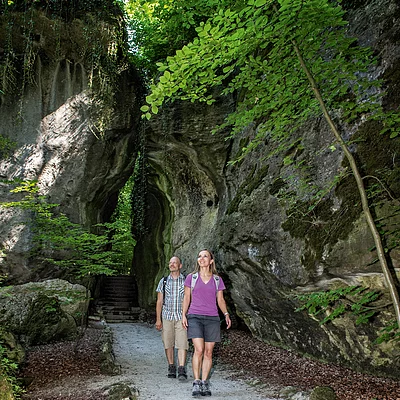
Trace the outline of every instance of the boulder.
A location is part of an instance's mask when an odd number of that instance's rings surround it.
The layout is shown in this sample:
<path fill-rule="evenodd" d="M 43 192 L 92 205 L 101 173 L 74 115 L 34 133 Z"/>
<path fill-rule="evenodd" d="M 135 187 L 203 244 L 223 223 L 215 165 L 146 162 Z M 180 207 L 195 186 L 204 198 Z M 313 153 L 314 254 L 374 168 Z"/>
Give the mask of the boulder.
<path fill-rule="evenodd" d="M 103 393 L 107 398 L 109 400 L 137 400 L 139 395 L 139 390 L 131 384 L 127 382 L 119 382 L 103 389 Z"/>
<path fill-rule="evenodd" d="M 309 400 L 336 400 L 337 398 L 335 392 L 332 388 L 328 387 L 319 386 L 315 388 L 311 392 Z"/>
<path fill-rule="evenodd" d="M 15 334 L 24 345 L 40 344 L 67 338 L 74 337 L 77 333 L 77 327 L 87 311 L 90 295 L 84 286 L 58 279 L 41 282 L 33 282 L 22 285 L 0 288 L 0 324 L 6 326 L 8 330 Z"/>

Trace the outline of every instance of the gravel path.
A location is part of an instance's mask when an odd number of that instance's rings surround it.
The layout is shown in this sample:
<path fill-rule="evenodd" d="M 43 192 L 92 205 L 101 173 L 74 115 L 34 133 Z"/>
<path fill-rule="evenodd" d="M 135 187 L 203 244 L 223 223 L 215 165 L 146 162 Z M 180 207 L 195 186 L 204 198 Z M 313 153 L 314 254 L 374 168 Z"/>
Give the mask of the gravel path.
<path fill-rule="evenodd" d="M 136 323 L 134 324 L 111 324 L 114 336 L 114 350 L 117 364 L 121 365 L 122 375 L 118 376 L 118 381 L 134 383 L 139 392 L 139 400 L 145 400 L 168 399 L 181 400 L 193 398 L 191 394 L 192 382 L 193 378 L 189 359 L 188 366 L 188 381 L 183 383 L 176 379 L 166 378 L 167 363 L 159 332 L 154 327 L 147 324 Z M 230 372 L 218 364 L 213 371 L 211 378 L 212 399 L 248 400 L 271 399 L 257 389 L 243 382 L 230 380 Z"/>
<path fill-rule="evenodd" d="M 120 366 L 121 374 L 112 376 L 102 374 L 99 353 L 102 343 L 102 328 L 93 326 L 87 329 L 83 337 L 76 341 L 69 341 L 37 346 L 30 349 L 25 367 L 21 372 L 21 377 L 31 382 L 26 393 L 22 395 L 22 400 L 106 400 L 110 398 L 109 393 L 115 389 L 127 386 L 138 391 L 140 400 L 159 399 L 175 400 L 191 399 L 192 376 L 190 358 L 188 364 L 189 380 L 182 384 L 176 379 L 168 379 L 166 375 L 167 364 L 159 332 L 154 328 L 154 324 L 140 323 L 130 324 L 110 324 L 114 339 L 113 349 L 116 356 L 116 363 Z M 210 399 L 255 400 L 271 400 L 277 398 L 279 393 L 283 398 L 305 399 L 310 390 L 318 386 L 329 386 L 335 390 L 338 400 L 400 400 L 400 382 L 396 380 L 381 378 L 358 373 L 342 367 L 311 360 L 289 351 L 271 346 L 254 338 L 248 332 L 233 330 L 223 331 L 223 343 L 216 347 L 215 354 L 218 361 L 211 378 L 213 395 Z M 127 400 L 130 394 L 121 394 L 118 398 Z"/>

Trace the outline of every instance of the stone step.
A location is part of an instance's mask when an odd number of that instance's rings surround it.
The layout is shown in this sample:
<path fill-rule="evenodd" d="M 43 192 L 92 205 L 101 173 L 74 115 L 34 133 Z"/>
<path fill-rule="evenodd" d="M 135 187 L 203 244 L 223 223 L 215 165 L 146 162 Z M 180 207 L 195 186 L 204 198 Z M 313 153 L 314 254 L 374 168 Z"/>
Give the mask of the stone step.
<path fill-rule="evenodd" d="M 114 286 L 116 285 L 124 287 L 135 287 L 135 283 L 136 282 L 132 281 L 119 280 L 109 281 L 108 280 L 103 283 L 104 286 Z"/>
<path fill-rule="evenodd" d="M 105 280 L 110 281 L 115 281 L 119 280 L 124 281 L 133 281 L 135 280 L 133 276 L 127 275 L 119 275 L 115 276 L 108 276 L 104 278 Z"/>
<path fill-rule="evenodd" d="M 101 308 L 97 308 L 94 318 L 98 316 L 99 319 L 104 319 L 107 323 L 128 322 L 133 322 L 138 321 L 142 317 L 143 311 L 140 307 L 131 307 L 131 310 L 105 310 Z"/>
<path fill-rule="evenodd" d="M 102 308 L 97 308 L 97 310 L 101 310 L 103 314 L 112 313 L 125 313 L 132 314 L 130 308 L 112 307 L 100 307 Z"/>
<path fill-rule="evenodd" d="M 129 287 L 135 287 L 135 281 L 116 280 L 110 281 L 111 280 L 106 280 L 103 284 L 103 286 L 107 287 L 108 286 L 112 286 Z"/>
<path fill-rule="evenodd" d="M 137 292 L 131 287 L 126 287 L 111 285 L 113 286 L 109 285 L 111 286 L 105 286 L 103 287 L 103 291 L 112 291 L 117 292 L 122 291 L 130 293 L 132 293 Z"/>
<path fill-rule="evenodd" d="M 96 310 L 100 311 L 104 314 L 109 313 L 119 313 L 119 312 L 132 314 L 133 315 L 139 315 L 142 311 L 141 309 L 136 307 L 132 307 L 131 305 L 127 306 L 113 305 L 96 305 Z"/>
<path fill-rule="evenodd" d="M 108 322 L 133 322 L 138 320 L 138 316 L 126 314 L 105 314 L 104 317 L 107 323 Z"/>
<path fill-rule="evenodd" d="M 102 294 L 103 296 L 108 295 L 123 295 L 131 297 L 134 297 L 136 293 L 133 291 L 129 289 L 130 290 L 126 290 L 119 288 L 111 287 L 109 288 L 105 288 L 102 290 Z"/>
<path fill-rule="evenodd" d="M 125 316 L 136 317 L 140 314 L 133 313 L 128 310 L 109 310 L 108 312 L 104 313 L 104 315 L 115 316 Z"/>
<path fill-rule="evenodd" d="M 96 301 L 95 305 L 96 313 L 106 320 L 108 322 L 133 322 L 139 319 L 143 312 L 140 308 L 132 306 L 137 305 L 137 288 L 135 278 L 131 276 L 113 276 L 109 277 L 106 277 L 102 280 L 101 297 Z"/>
<path fill-rule="evenodd" d="M 105 299 L 97 302 L 96 306 L 99 307 L 126 307 L 130 308 L 133 307 L 133 302 L 129 301 L 114 301 L 109 299 Z"/>
<path fill-rule="evenodd" d="M 103 294 L 102 298 L 111 298 L 109 297 L 116 298 L 134 298 L 133 294 L 114 291 L 105 291 Z"/>
<path fill-rule="evenodd" d="M 136 292 L 136 288 L 134 286 L 126 285 L 115 285 L 109 284 L 111 285 L 103 285 L 103 290 L 121 290 L 131 292 Z"/>

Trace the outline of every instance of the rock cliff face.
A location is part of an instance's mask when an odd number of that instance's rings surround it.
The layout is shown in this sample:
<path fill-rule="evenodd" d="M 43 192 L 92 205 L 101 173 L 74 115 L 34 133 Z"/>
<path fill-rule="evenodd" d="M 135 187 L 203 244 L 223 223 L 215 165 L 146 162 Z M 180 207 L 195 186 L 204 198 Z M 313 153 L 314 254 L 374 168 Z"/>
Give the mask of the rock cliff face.
<path fill-rule="evenodd" d="M 377 345 L 373 342 L 383 322 L 393 317 L 391 310 L 383 311 L 373 325 L 357 326 L 352 318 L 343 318 L 322 326 L 304 313 L 294 312 L 298 304 L 291 296 L 305 292 L 335 288 L 341 284 L 370 286 L 386 293 L 383 276 L 375 260 L 372 237 L 363 216 L 358 193 L 351 175 L 347 174 L 318 204 L 311 214 L 306 208 L 312 200 L 301 187 L 301 180 L 327 186 L 347 165 L 341 150 L 331 151 L 332 135 L 322 119 L 310 120 L 299 133 L 306 141 L 305 151 L 294 148 L 285 154 L 307 162 L 307 174 L 293 179 L 299 172 L 284 163 L 283 157 L 264 158 L 269 151 L 268 144 L 254 152 L 243 162 L 235 166 L 227 166 L 227 161 L 234 158 L 246 139 L 254 133 L 251 129 L 231 142 L 223 141 L 223 136 L 211 136 L 209 132 L 234 106 L 233 100 L 222 99 L 212 107 L 178 103 L 163 109 L 162 113 L 145 125 L 149 160 L 152 168 L 147 195 L 149 233 L 136 247 L 134 270 L 140 284 L 140 302 L 144 307 L 154 301 L 154 286 L 165 270 L 169 256 L 174 253 L 182 258 L 186 273 L 193 270 L 199 249 L 208 248 L 215 252 L 218 269 L 228 285 L 231 305 L 255 335 L 269 342 L 323 359 L 378 373 L 398 375 L 399 350 L 390 345 Z M 400 12 L 398 2 L 391 0 L 345 3 L 351 23 L 350 34 L 358 36 L 360 43 L 373 46 L 380 61 L 378 67 L 370 74 L 383 76 L 387 86 L 386 107 L 398 107 L 398 97 L 395 93 L 398 83 Z M 386 227 L 399 225 L 399 217 L 394 216 L 400 191 L 399 180 L 399 140 L 379 135 L 377 126 L 366 124 L 346 130 L 345 135 L 358 141 L 352 147 L 364 175 L 378 178 L 385 169 L 385 183 L 392 194 L 374 205 L 374 212 Z M 400 259 L 398 249 L 389 252 L 393 266 L 398 272 Z M 370 178 L 367 185 L 372 186 L 375 178 Z M 295 209 L 292 202 L 294 193 L 296 198 Z"/>
<path fill-rule="evenodd" d="M 393 316 L 388 308 L 373 325 L 357 326 L 352 318 L 343 318 L 323 326 L 303 313 L 294 312 L 298 304 L 291 295 L 335 287 L 340 283 L 369 285 L 385 292 L 382 274 L 374 260 L 373 242 L 361 212 L 358 195 L 351 176 L 347 175 L 318 204 L 312 213 L 305 211 L 311 200 L 300 186 L 301 180 L 289 179 L 297 172 L 279 156 L 266 160 L 268 142 L 237 166 L 226 166 L 254 131 L 250 130 L 232 141 L 224 141 L 224 134 L 212 136 L 209 131 L 235 106 L 234 99 L 224 98 L 211 107 L 181 103 L 165 107 L 159 115 L 144 125 L 145 151 L 150 167 L 146 177 L 146 231 L 141 237 L 135 250 L 133 272 L 138 282 L 140 306 L 154 308 L 156 284 L 165 271 L 169 257 L 175 253 L 182 258 L 186 273 L 193 269 L 198 251 L 206 247 L 214 251 L 218 268 L 227 285 L 230 306 L 255 335 L 269 342 L 326 360 L 341 363 L 370 372 L 399 375 L 399 348 L 372 344 L 383 321 Z M 41 193 L 47 195 L 74 221 L 89 226 L 107 220 L 114 207 L 117 193 L 132 172 L 134 158 L 137 151 L 140 88 L 134 73 L 124 66 L 123 58 L 118 55 L 102 32 L 113 32 L 113 28 L 96 30 L 96 26 L 109 23 L 82 13 L 66 16 L 64 20 L 52 18 L 42 10 L 35 10 L 28 16 L 23 14 L 1 15 L 0 54 L 2 65 L 20 65 L 29 42 L 30 68 L 16 67 L 17 89 L 2 96 L 0 106 L 0 134 L 17 143 L 10 157 L 0 159 L 0 195 L 3 201 L 13 201 L 7 181 L 14 179 L 36 179 Z M 378 68 L 370 73 L 384 77 L 387 87 L 385 107 L 399 107 L 400 9 L 397 0 L 372 0 L 364 2 L 344 1 L 351 23 L 351 33 L 357 35 L 361 43 L 373 46 L 380 61 Z M 400 193 L 399 176 L 400 140 L 379 136 L 377 127 L 370 124 L 347 130 L 346 136 L 356 140 L 352 148 L 365 175 L 374 176 L 384 183 L 392 196 L 382 195 L 373 210 L 385 228 L 395 230 L 399 222 L 393 211 Z M 289 149 L 290 156 L 306 162 L 309 167 L 303 180 L 327 185 L 346 165 L 342 152 L 329 150 L 332 139 L 328 128 L 320 118 L 306 124 L 299 134 L 305 138 L 306 150 Z M 1 260 L 0 269 L 16 282 L 24 282 L 34 278 L 35 261 L 27 256 L 32 245 L 27 215 L 10 209 L 0 209 L 0 239 L 7 256 Z M 111 55 L 119 72 L 123 71 L 113 83 L 105 80 L 106 72 L 97 55 Z M 11 39 L 18 63 L 6 59 L 8 43 Z M 390 253 L 393 266 L 399 269 L 399 252 L 394 249 Z M 27 31 L 22 29 L 24 17 L 32 21 Z M 100 92 L 105 85 L 113 90 Z"/>
<path fill-rule="evenodd" d="M 15 185 L 9 185 L 12 180 L 37 180 L 40 194 L 46 196 L 50 202 L 60 204 L 60 210 L 74 222 L 90 227 L 96 223 L 108 220 L 114 208 L 118 192 L 132 173 L 137 135 L 137 122 L 139 118 L 137 94 L 141 92 L 138 76 L 122 56 L 123 32 L 118 13 L 113 20 L 104 20 L 101 14 L 88 12 L 78 5 L 68 7 L 69 15 L 63 15 L 62 10 L 52 9 L 50 4 L 40 9 L 41 2 L 37 2 L 39 8 L 30 8 L 24 12 L 2 11 L 0 34 L 0 58 L 2 70 L 2 93 L 0 100 L 0 134 L 14 143 L 11 150 L 2 156 L 0 163 L 0 196 L 3 201 L 15 201 L 19 198 L 9 192 Z M 28 257 L 32 239 L 28 223 L 29 214 L 13 209 L 1 209 L 0 233 L 2 248 L 7 256 L 1 260 L 1 269 L 12 282 L 22 282 L 34 277 L 35 261 Z"/>

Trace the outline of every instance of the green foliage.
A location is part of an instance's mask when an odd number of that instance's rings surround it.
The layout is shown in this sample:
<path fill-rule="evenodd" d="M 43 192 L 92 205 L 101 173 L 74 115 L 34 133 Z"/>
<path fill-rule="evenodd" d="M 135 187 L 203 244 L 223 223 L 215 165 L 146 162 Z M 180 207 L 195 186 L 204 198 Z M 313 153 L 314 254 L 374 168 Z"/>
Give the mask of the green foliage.
<path fill-rule="evenodd" d="M 4 207 L 18 207 L 32 211 L 34 215 L 34 223 L 32 227 L 34 234 L 32 255 L 48 264 L 63 268 L 71 274 L 78 276 L 82 276 L 102 274 L 111 275 L 115 273 L 127 273 L 131 266 L 134 247 L 136 243 L 132 236 L 131 194 L 135 177 L 131 177 L 119 194 L 118 203 L 111 222 L 95 225 L 103 234 L 96 234 L 88 232 L 79 225 L 71 222 L 66 215 L 53 211 L 59 205 L 47 203 L 45 197 L 38 195 L 37 181 L 21 181 L 18 186 L 11 190 L 12 193 L 25 193 L 24 198 L 18 201 L 0 204 Z"/>
<path fill-rule="evenodd" d="M 33 221 L 31 228 L 34 233 L 32 255 L 47 265 L 64 268 L 67 273 L 81 277 L 91 275 L 103 274 L 110 275 L 121 267 L 121 263 L 116 256 L 115 252 L 107 249 L 109 245 L 109 232 L 99 235 L 88 232 L 78 224 L 73 223 L 62 213 L 56 214 L 54 210 L 58 205 L 47 203 L 44 196 L 39 196 L 36 182 L 22 182 L 10 192 L 17 193 L 24 193 L 25 195 L 20 201 L 1 203 L 2 207 L 17 207 L 27 210 L 32 211 Z"/>
<path fill-rule="evenodd" d="M 125 8 L 128 18 L 130 37 L 130 45 L 135 64 L 142 67 L 153 75 L 157 68 L 156 62 L 167 59 L 165 57 L 175 54 L 175 51 L 181 48 L 196 36 L 196 32 L 195 28 L 203 21 L 205 21 L 212 16 L 216 7 L 221 4 L 235 3 L 234 2 L 225 0 L 177 0 L 173 1 L 169 0 L 128 0 L 125 5 Z"/>
<path fill-rule="evenodd" d="M 47 263 L 53 264 L 66 269 L 68 272 L 78 276 L 99 275 L 99 274 L 112 275 L 119 266 L 119 263 L 115 262 L 113 252 L 106 249 L 108 245 L 108 239 L 107 235 L 98 235 L 85 231 L 80 225 L 70 222 L 68 218 L 62 214 L 55 216 L 46 206 L 36 213 L 36 224 L 34 228 L 35 235 L 34 240 L 35 246 L 33 254 L 40 258 Z"/>
<path fill-rule="evenodd" d="M 393 341 L 400 341 L 400 331 L 399 326 L 396 320 L 392 320 L 390 324 L 381 329 L 379 333 L 379 337 L 376 339 L 376 343 L 379 344 L 386 342 Z"/>
<path fill-rule="evenodd" d="M 144 154 L 143 148 L 142 146 L 142 151 L 138 154 L 133 175 L 134 184 L 132 188 L 131 197 L 130 197 L 133 216 L 132 232 L 135 238 L 138 239 L 142 238 L 147 232 L 147 227 L 145 221 L 146 217 L 147 191 L 147 168 L 148 168 Z"/>
<path fill-rule="evenodd" d="M 132 235 L 132 227 L 133 219 L 131 203 L 131 195 L 134 184 L 134 177 L 133 174 L 121 190 L 119 194 L 117 206 L 111 219 L 113 222 L 101 224 L 111 235 L 110 240 L 111 247 L 115 256 L 114 261 L 119 265 L 118 272 L 124 274 L 128 273 L 131 270 L 134 249 L 136 242 Z"/>
<path fill-rule="evenodd" d="M 257 134 L 243 149 L 242 157 L 266 139 L 280 143 L 289 139 L 291 134 L 309 117 L 320 114 L 319 106 L 294 49 L 294 44 L 298 47 L 317 84 L 328 109 L 335 110 L 342 120 L 349 124 L 367 117 L 380 120 L 393 137 L 399 132 L 398 113 L 393 112 L 389 119 L 385 117 L 379 101 L 380 96 L 379 81 L 370 81 L 367 73 L 374 62 L 371 49 L 358 47 L 355 40 L 346 36 L 347 22 L 343 18 L 344 12 L 337 3 L 326 0 L 250 0 L 234 9 L 222 6 L 215 9 L 215 15 L 206 22 L 201 22 L 196 29 L 198 36 L 165 62 L 157 64 L 161 75 L 156 83 L 151 86 L 151 92 L 146 98 L 146 104 L 141 108 L 145 118 L 151 118 L 164 102 L 177 99 L 214 103 L 217 96 L 237 92 L 239 100 L 236 111 L 228 116 L 219 129 L 230 128 L 232 137 L 251 124 L 257 123 Z"/>
<path fill-rule="evenodd" d="M 0 136 L 0 159 L 8 157 L 11 153 L 16 147 L 16 143 L 13 141 L 1 135 Z"/>
<path fill-rule="evenodd" d="M 377 307 L 373 307 L 373 303 L 381 296 L 380 292 L 372 290 L 368 291 L 366 287 L 353 286 L 350 286 L 322 292 L 317 292 L 298 295 L 294 296 L 302 305 L 296 309 L 297 312 L 305 310 L 312 316 L 316 317 L 322 314 L 326 315 L 320 321 L 321 325 L 347 313 L 356 316 L 356 324 L 367 323 L 378 311 Z"/>
<path fill-rule="evenodd" d="M 6 380 L 11 387 L 15 399 L 19 399 L 24 392 L 24 391 L 18 380 L 17 376 L 18 368 L 18 364 L 9 359 L 7 355 L 7 348 L 2 337 L 3 331 L 0 327 L 0 377 Z"/>

